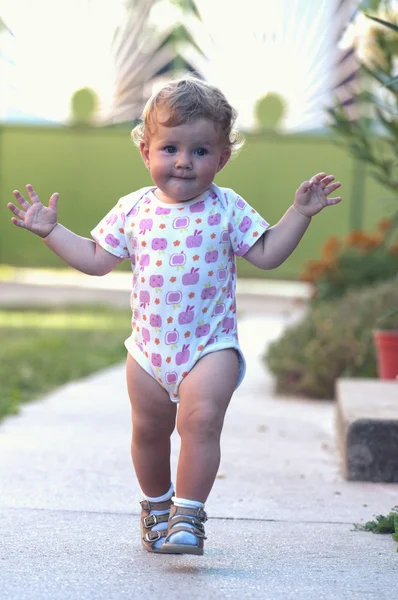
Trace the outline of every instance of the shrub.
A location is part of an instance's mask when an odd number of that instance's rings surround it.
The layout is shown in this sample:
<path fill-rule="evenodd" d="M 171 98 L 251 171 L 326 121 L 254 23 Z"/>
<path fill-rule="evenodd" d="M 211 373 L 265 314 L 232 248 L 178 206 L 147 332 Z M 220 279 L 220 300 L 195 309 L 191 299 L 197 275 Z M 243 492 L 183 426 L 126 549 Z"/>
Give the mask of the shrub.
<path fill-rule="evenodd" d="M 330 300 L 311 306 L 303 321 L 288 328 L 281 337 L 270 345 L 264 357 L 265 362 L 276 379 L 276 391 L 280 393 L 302 395 L 309 397 L 330 399 L 334 397 L 335 380 L 340 377 L 377 377 L 375 352 L 373 344 L 372 330 L 376 327 L 378 318 L 397 302 L 397 282 L 393 280 L 360 290 L 350 291 L 339 300 Z"/>
<path fill-rule="evenodd" d="M 314 287 L 314 299 L 319 300 L 338 298 L 349 289 L 368 286 L 373 283 L 390 279 L 398 272 L 398 245 L 392 237 L 395 233 L 392 220 L 384 219 L 379 223 L 375 232 L 371 233 L 366 233 L 362 231 L 353 231 L 345 238 L 332 237 L 327 240 L 322 249 L 321 259 L 309 261 L 306 265 L 305 271 L 301 276 L 302 280 L 312 283 Z"/>

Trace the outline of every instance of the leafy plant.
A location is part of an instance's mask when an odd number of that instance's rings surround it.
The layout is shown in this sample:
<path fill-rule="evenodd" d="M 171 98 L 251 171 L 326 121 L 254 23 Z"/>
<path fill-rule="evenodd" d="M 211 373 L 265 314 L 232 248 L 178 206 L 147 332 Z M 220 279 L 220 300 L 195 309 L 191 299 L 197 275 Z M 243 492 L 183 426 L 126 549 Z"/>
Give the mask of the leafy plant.
<path fill-rule="evenodd" d="M 313 296 L 315 300 L 322 300 L 340 297 L 349 289 L 367 286 L 379 281 L 386 281 L 398 273 L 398 244 L 395 240 L 396 236 L 392 221 L 384 218 L 378 225 L 376 231 L 372 233 L 367 233 L 363 231 L 352 231 L 346 238 L 331 237 L 325 242 L 320 259 L 307 262 L 304 273 L 300 276 L 302 280 L 313 284 Z M 391 239 L 392 234 L 395 238 Z"/>
<path fill-rule="evenodd" d="M 329 125 L 340 137 L 351 154 L 371 167 L 370 174 L 386 188 L 398 193 L 398 78 L 396 74 L 398 51 L 398 14 L 388 7 L 386 2 L 387 10 L 377 12 L 372 15 L 359 12 L 355 23 L 348 30 L 348 47 L 356 48 L 360 66 L 360 70 L 364 84 L 363 89 L 355 96 L 357 118 L 351 119 L 348 115 L 343 104 L 338 102 L 328 112 L 331 120 Z M 367 32 L 364 25 L 368 19 Z M 398 210 L 394 218 L 398 221 Z"/>
<path fill-rule="evenodd" d="M 190 15 L 198 20 L 202 20 L 195 0 L 174 0 L 171 4 L 175 7 L 176 22 L 167 24 L 162 19 L 162 25 L 156 25 L 151 22 L 151 11 L 160 6 L 164 15 L 170 14 L 171 9 L 170 2 L 166 7 L 164 0 L 128 0 L 124 22 L 116 29 L 111 50 L 113 64 L 115 85 L 112 104 L 105 120 L 106 124 L 131 122 L 139 118 L 145 103 L 152 92 L 152 87 L 160 76 L 167 74 L 175 75 L 178 70 L 195 70 L 184 56 L 188 47 L 200 55 L 204 54 L 185 25 L 185 17 Z"/>
<path fill-rule="evenodd" d="M 373 342 L 373 331 L 380 315 L 386 313 L 397 300 L 397 281 L 379 283 L 362 289 L 348 291 L 343 297 L 310 305 L 309 312 L 300 323 L 294 325 L 285 330 L 281 337 L 270 345 L 264 356 L 264 361 L 276 379 L 276 392 L 318 398 L 330 399 L 334 397 L 335 380 L 340 377 L 377 377 L 375 350 Z"/>
<path fill-rule="evenodd" d="M 380 515 L 376 516 L 374 520 L 368 522 L 363 525 L 359 524 L 355 524 L 355 530 L 364 531 L 369 531 L 373 533 L 386 534 L 392 534 L 393 539 L 398 543 L 398 504 L 386 515 Z M 398 546 L 397 551 L 398 553 Z"/>

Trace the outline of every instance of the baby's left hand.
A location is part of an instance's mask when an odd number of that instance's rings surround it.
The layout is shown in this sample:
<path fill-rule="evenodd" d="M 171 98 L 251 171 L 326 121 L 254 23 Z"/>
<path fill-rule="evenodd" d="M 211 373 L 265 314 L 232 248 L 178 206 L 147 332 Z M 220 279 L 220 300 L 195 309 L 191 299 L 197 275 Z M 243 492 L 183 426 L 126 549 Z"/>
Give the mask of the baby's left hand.
<path fill-rule="evenodd" d="M 303 182 L 297 190 L 295 196 L 294 205 L 297 211 L 306 216 L 311 217 L 318 213 L 324 208 L 341 202 L 342 197 L 328 198 L 329 195 L 341 186 L 341 182 L 330 183 L 335 179 L 333 175 L 328 176 L 323 172 L 314 176 L 308 181 Z"/>

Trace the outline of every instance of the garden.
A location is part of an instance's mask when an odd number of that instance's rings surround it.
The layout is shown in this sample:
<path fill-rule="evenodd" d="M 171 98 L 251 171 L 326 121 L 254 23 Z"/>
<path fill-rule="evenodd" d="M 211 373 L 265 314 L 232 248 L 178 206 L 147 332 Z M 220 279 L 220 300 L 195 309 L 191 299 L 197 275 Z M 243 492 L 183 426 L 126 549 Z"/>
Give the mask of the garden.
<path fill-rule="evenodd" d="M 324 242 L 320 257 L 307 263 L 301 274 L 301 279 L 311 284 L 313 293 L 308 312 L 303 321 L 287 329 L 282 336 L 269 347 L 264 357 L 265 362 L 275 377 L 277 392 L 329 399 L 334 397 L 336 380 L 341 377 L 377 377 L 396 380 L 398 375 L 398 207 L 393 215 L 381 220 L 372 232 L 354 230 L 345 236 L 331 236 Z M 398 197 L 398 80 L 395 76 L 398 58 L 398 13 L 391 11 L 379 12 L 370 16 L 360 12 L 349 33 L 356 44 L 361 63 L 362 89 L 367 91 L 357 94 L 357 117 L 350 120 L 341 104 L 330 110 L 331 126 L 351 155 L 366 165 L 371 176 Z"/>

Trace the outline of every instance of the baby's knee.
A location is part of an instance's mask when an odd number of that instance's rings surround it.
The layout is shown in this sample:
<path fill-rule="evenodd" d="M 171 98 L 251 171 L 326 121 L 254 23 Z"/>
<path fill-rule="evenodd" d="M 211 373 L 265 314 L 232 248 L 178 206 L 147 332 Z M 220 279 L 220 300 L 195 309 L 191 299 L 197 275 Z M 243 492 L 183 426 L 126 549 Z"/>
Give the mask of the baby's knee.
<path fill-rule="evenodd" d="M 220 436 L 224 419 L 224 415 L 215 407 L 211 405 L 203 405 L 184 412 L 186 413 L 177 419 L 177 429 L 179 434 L 182 439 L 186 436 L 206 439 L 217 438 Z"/>
<path fill-rule="evenodd" d="M 159 438 L 170 437 L 174 430 L 175 426 L 175 420 L 168 420 L 156 418 L 147 418 L 133 419 L 133 424 L 132 428 L 133 434 L 133 438 L 137 441 L 148 443 L 156 443 Z"/>

